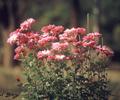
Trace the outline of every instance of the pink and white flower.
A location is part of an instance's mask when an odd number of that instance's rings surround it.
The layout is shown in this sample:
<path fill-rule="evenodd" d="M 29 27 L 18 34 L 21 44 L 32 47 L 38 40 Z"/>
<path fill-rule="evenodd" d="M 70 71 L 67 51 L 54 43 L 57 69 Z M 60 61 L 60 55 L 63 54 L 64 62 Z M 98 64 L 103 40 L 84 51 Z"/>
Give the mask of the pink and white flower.
<path fill-rule="evenodd" d="M 83 35 L 86 33 L 86 29 L 84 28 L 77 28 L 78 34 Z"/>
<path fill-rule="evenodd" d="M 100 46 L 96 46 L 96 50 L 106 55 L 107 56 L 112 56 L 114 52 L 108 47 L 107 46 L 103 46 L 99 45 Z"/>
<path fill-rule="evenodd" d="M 97 32 L 93 33 L 90 33 L 83 37 L 83 41 L 94 40 L 97 38 L 101 37 L 101 34 Z"/>
<path fill-rule="evenodd" d="M 48 25 L 43 27 L 42 27 L 41 31 L 45 33 L 49 33 L 55 26 L 56 25 Z"/>
<path fill-rule="evenodd" d="M 20 59 L 20 54 L 15 54 L 14 56 L 14 60 L 16 60 Z"/>
<path fill-rule="evenodd" d="M 79 35 L 77 34 L 81 35 L 84 35 L 86 33 L 86 29 L 85 28 L 81 28 L 80 27 L 76 28 L 67 29 L 63 32 L 66 34 L 75 35 Z"/>
<path fill-rule="evenodd" d="M 56 27 L 52 28 L 50 32 L 53 34 L 51 35 L 58 35 L 58 34 L 63 32 L 64 28 L 63 26 L 54 26 Z"/>
<path fill-rule="evenodd" d="M 23 55 L 26 51 L 25 50 L 26 47 L 26 50 L 30 51 L 30 50 L 35 52 L 38 59 L 42 59 L 44 58 L 50 60 L 61 60 L 66 59 L 64 60 L 75 59 L 81 59 L 81 57 L 84 58 L 83 55 L 84 54 L 85 56 L 85 51 L 86 53 L 89 49 L 87 51 L 87 47 L 88 47 L 93 50 L 96 50 L 108 56 L 112 55 L 113 53 L 114 52 L 107 47 L 105 46 L 96 46 L 98 45 L 98 41 L 101 36 L 101 34 L 97 32 L 91 33 L 86 34 L 86 29 L 81 27 L 68 29 L 64 30 L 64 27 L 62 26 L 49 25 L 45 26 L 41 29 L 42 33 L 31 31 L 31 27 L 34 22 L 35 24 L 35 20 L 33 18 L 29 18 L 31 19 L 28 19 L 21 24 L 19 29 L 18 29 L 13 32 L 11 32 L 7 41 L 8 43 L 12 45 L 16 43 L 17 47 L 15 50 L 16 55 L 15 55 L 14 59 L 19 59 L 22 53 Z M 43 50 L 41 51 L 38 50 Z"/>
<path fill-rule="evenodd" d="M 44 51 L 39 51 L 37 54 L 38 59 L 41 59 L 50 55 L 51 55 L 51 51 L 49 50 L 42 50 Z"/>
<path fill-rule="evenodd" d="M 35 21 L 33 18 L 30 18 L 28 19 L 22 23 L 20 24 L 20 28 L 22 31 L 25 30 L 31 29 L 32 24 L 36 22 Z"/>
<path fill-rule="evenodd" d="M 10 37 L 8 38 L 7 43 L 11 44 L 11 45 L 16 43 L 16 42 L 18 39 L 18 37 L 20 33 L 15 31 L 15 32 L 10 33 Z"/>
<path fill-rule="evenodd" d="M 52 49 L 58 51 L 64 50 L 68 48 L 69 44 L 67 42 L 63 43 L 55 42 L 56 43 L 52 43 Z"/>
<path fill-rule="evenodd" d="M 64 55 L 55 55 L 55 60 L 62 60 L 67 56 Z"/>
<path fill-rule="evenodd" d="M 96 41 L 90 41 L 88 42 L 82 42 L 82 46 L 85 47 L 90 47 L 94 48 L 95 44 L 96 46 Z"/>

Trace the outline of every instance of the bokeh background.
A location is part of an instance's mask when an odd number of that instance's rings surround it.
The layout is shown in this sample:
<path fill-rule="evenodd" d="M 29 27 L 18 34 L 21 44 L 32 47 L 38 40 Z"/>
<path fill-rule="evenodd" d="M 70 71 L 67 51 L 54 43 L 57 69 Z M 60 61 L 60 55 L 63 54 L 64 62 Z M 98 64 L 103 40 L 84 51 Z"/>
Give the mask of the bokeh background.
<path fill-rule="evenodd" d="M 7 39 L 10 32 L 19 27 L 19 24 L 25 20 L 29 18 L 34 18 L 37 20 L 37 24 L 33 27 L 37 30 L 40 30 L 41 27 L 49 24 L 62 25 L 67 28 L 76 27 L 78 26 L 83 27 L 87 27 L 87 14 L 89 14 L 90 32 L 94 31 L 98 31 L 103 34 L 104 39 L 104 43 L 112 48 L 114 52 L 114 56 L 111 58 L 111 62 L 110 65 L 107 70 L 108 74 L 108 77 L 111 81 L 112 92 L 112 96 L 110 96 L 110 100 L 120 100 L 120 47 L 120 0 L 0 0 L 0 53 L 0 92 L 2 92 L 2 94 L 0 94 L 0 100 L 8 100 L 8 98 L 11 100 L 15 99 L 16 100 L 20 100 L 19 96 L 17 97 L 21 91 L 20 87 L 21 81 L 25 81 L 22 75 L 22 69 L 20 63 L 20 62 L 13 60 L 14 51 L 14 47 L 10 47 L 6 42 Z M 7 92 L 9 88 L 11 94 L 10 95 L 6 95 L 6 90 Z M 19 82 L 15 79 L 19 77 L 22 80 Z M 14 94 L 16 94 L 17 95 L 13 98 Z"/>

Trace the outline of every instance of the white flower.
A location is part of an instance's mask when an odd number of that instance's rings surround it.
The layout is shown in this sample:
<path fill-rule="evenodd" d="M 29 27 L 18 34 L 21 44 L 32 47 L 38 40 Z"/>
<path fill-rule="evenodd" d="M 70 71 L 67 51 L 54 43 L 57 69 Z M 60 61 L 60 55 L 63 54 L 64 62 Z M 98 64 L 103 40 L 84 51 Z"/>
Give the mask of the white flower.
<path fill-rule="evenodd" d="M 47 56 L 51 54 L 51 51 L 49 50 L 43 50 L 45 51 L 41 51 L 44 56 Z"/>
<path fill-rule="evenodd" d="M 8 43 L 12 45 L 13 44 L 17 41 L 18 37 L 19 34 L 13 34 L 8 38 L 7 43 Z"/>
<path fill-rule="evenodd" d="M 58 60 L 63 60 L 65 57 L 65 55 L 55 55 L 55 59 Z"/>

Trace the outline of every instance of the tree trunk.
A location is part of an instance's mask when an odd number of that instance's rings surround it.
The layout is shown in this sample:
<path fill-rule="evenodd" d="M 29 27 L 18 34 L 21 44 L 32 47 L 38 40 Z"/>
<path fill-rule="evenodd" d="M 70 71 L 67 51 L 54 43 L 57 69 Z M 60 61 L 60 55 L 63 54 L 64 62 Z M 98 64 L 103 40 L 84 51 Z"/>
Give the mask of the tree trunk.
<path fill-rule="evenodd" d="M 11 67 L 12 59 L 12 53 L 10 45 L 7 43 L 6 43 L 8 36 L 9 30 L 4 30 L 4 28 L 2 32 L 3 36 L 2 34 L 3 40 L 3 66 L 9 68 L 7 67 Z"/>
<path fill-rule="evenodd" d="M 79 24 L 79 19 L 80 15 L 79 17 L 80 9 L 79 0 L 71 0 L 71 25 L 75 27 L 77 27 Z"/>
<path fill-rule="evenodd" d="M 95 0 L 95 5 L 93 9 L 93 15 L 94 13 L 93 17 L 94 15 L 93 20 L 94 20 L 93 25 L 93 30 L 92 31 L 96 32 L 94 31 L 99 32 L 100 30 L 99 31 L 100 24 L 99 26 L 100 22 L 99 23 L 100 19 L 100 15 L 99 17 L 100 10 L 99 12 L 100 6 L 100 1 L 99 0 Z"/>
<path fill-rule="evenodd" d="M 12 14 L 12 9 L 11 8 L 12 6 L 10 2 L 6 1 L 1 1 L 3 2 L 3 6 L 1 10 L 1 13 L 4 15 L 1 15 L 2 25 L 0 26 L 2 35 L 3 43 L 3 50 L 2 48 L 3 56 L 3 66 L 6 67 L 10 67 L 11 65 L 12 60 L 12 56 L 11 47 L 7 44 L 7 40 L 9 32 L 11 32 L 14 28 L 14 22 Z"/>
<path fill-rule="evenodd" d="M 13 60 L 13 48 L 9 47 L 11 46 L 6 43 L 6 42 L 10 32 L 12 32 L 17 26 L 18 28 L 19 22 L 20 24 L 20 19 L 25 12 L 26 7 L 25 4 L 26 6 L 27 2 L 25 2 L 29 0 L 25 0 L 26 1 L 22 0 L 23 1 L 18 0 L 1 0 L 1 1 L 3 5 L 2 7 L 1 5 L 0 12 L 0 20 L 1 24 L 0 26 L 2 35 L 3 45 L 3 51 L 2 49 L 3 57 L 3 65 L 4 67 L 8 67 L 12 66 Z M 23 4 L 21 8 L 21 4 L 23 3 L 24 3 L 24 5 Z"/>

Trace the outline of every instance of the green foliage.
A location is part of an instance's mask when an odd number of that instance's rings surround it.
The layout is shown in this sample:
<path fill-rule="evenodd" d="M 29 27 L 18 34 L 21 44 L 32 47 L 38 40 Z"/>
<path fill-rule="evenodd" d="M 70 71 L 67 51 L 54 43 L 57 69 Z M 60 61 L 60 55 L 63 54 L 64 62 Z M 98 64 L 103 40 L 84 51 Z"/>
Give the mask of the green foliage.
<path fill-rule="evenodd" d="M 97 60 L 93 60 L 94 57 L 89 58 L 89 61 L 87 58 L 84 62 L 84 64 L 78 65 L 78 67 L 74 66 L 77 61 L 69 62 L 61 61 L 56 63 L 56 62 L 43 61 L 43 62 L 39 60 L 31 53 L 26 60 L 23 60 L 24 64 L 25 74 L 27 81 L 24 85 L 24 91 L 22 95 L 24 95 L 24 98 L 26 98 L 26 100 L 42 100 L 46 99 L 53 100 L 104 100 L 108 99 L 108 96 L 110 92 L 109 89 L 108 85 L 108 81 L 106 77 L 106 73 L 105 70 L 106 66 L 105 62 L 99 59 Z"/>

